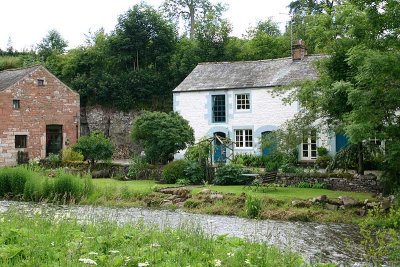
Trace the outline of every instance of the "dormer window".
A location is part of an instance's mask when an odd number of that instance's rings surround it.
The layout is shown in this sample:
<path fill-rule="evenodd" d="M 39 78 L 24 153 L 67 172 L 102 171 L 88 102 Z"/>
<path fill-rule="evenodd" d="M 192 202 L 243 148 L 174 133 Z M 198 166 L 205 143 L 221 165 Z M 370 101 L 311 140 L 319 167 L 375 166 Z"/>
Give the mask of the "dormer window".
<path fill-rule="evenodd" d="M 44 86 L 44 79 L 37 79 L 37 85 L 40 86 Z"/>

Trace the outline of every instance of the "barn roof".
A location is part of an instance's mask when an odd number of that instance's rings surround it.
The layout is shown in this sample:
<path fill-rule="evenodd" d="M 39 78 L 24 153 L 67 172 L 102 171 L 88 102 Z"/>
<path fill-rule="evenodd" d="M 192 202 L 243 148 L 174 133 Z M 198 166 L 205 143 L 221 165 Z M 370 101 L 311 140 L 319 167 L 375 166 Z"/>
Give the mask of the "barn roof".
<path fill-rule="evenodd" d="M 231 89 L 260 88 L 287 85 L 293 82 L 309 79 L 314 80 L 318 78 L 318 74 L 313 63 L 314 61 L 328 57 L 325 55 L 313 55 L 304 57 L 302 60 L 294 61 L 290 58 L 284 58 L 267 60 L 234 62 L 206 63 L 199 63 L 196 67 L 174 91 L 175 92 L 198 91 Z"/>
<path fill-rule="evenodd" d="M 37 65 L 35 66 L 25 68 L 13 69 L 5 70 L 0 72 L 0 91 L 2 91 L 14 84 L 33 71 L 39 67 L 41 66 Z"/>

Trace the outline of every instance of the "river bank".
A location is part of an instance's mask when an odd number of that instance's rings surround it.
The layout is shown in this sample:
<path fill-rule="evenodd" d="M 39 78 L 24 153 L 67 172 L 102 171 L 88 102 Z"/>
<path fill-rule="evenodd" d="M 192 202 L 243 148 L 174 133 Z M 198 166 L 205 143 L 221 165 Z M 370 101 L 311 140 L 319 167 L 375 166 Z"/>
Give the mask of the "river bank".
<path fill-rule="evenodd" d="M 357 226 L 352 225 L 296 222 L 268 221 L 252 220 L 230 216 L 222 216 L 193 214 L 182 211 L 160 210 L 137 208 L 110 208 L 87 206 L 63 206 L 48 204 L 37 204 L 17 202 L 0 201 L 0 210 L 2 214 L 11 210 L 17 210 L 31 217 L 42 216 L 55 219 L 57 221 L 74 218 L 81 222 L 114 222 L 120 225 L 134 225 L 138 223 L 145 225 L 154 225 L 159 229 L 181 229 L 184 225 L 201 230 L 208 236 L 226 236 L 243 238 L 251 243 L 262 243 L 276 246 L 282 251 L 292 251 L 300 254 L 307 262 L 312 263 L 320 262 L 353 265 L 363 262 L 364 253 L 360 242 L 361 238 Z M 276 266 L 301 266 L 299 265 L 287 265 L 277 264 Z M 257 266 L 269 266 L 263 264 Z"/>

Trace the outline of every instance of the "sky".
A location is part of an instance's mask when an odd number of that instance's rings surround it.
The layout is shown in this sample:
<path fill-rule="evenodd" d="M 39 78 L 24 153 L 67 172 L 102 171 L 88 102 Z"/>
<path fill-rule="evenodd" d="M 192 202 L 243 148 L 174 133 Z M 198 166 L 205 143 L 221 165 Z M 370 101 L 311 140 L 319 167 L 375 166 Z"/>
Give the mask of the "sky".
<path fill-rule="evenodd" d="M 118 16 L 124 13 L 134 5 L 140 3 L 140 0 L 70 0 L 66 1 L 54 0 L 14 0 L 12 1 L 2 0 L 0 7 L 0 48 L 5 50 L 10 37 L 14 48 L 20 51 L 24 49 L 31 49 L 43 39 L 51 29 L 56 29 L 69 44 L 69 48 L 73 48 L 83 44 L 85 40 L 85 33 L 94 32 L 103 27 L 107 33 L 112 31 L 115 27 Z M 249 26 L 254 26 L 257 21 L 270 18 L 274 21 L 279 23 L 281 29 L 283 30 L 286 23 L 289 19 L 287 7 L 291 0 L 210 0 L 213 2 L 220 2 L 228 4 L 229 8 L 224 16 L 230 21 L 233 27 L 232 35 L 240 37 L 245 33 Z M 159 7 L 163 0 L 145 0 L 145 2 L 157 8 Z"/>

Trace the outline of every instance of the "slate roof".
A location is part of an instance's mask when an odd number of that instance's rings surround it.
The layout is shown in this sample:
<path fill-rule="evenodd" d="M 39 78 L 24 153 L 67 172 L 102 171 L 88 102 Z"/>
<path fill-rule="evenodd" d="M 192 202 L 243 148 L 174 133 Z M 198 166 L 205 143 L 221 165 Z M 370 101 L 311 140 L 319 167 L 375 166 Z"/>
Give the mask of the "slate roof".
<path fill-rule="evenodd" d="M 41 66 L 37 65 L 36 66 L 24 68 L 16 69 L 11 69 L 3 71 L 0 72 L 0 91 L 2 91 L 14 84 L 33 71 L 39 67 Z"/>
<path fill-rule="evenodd" d="M 185 79 L 179 86 L 175 88 L 174 92 L 197 91 L 235 89 L 272 87 L 277 86 L 287 85 L 293 82 L 303 80 L 309 79 L 313 80 L 319 78 L 313 63 L 314 61 L 328 57 L 325 55 L 306 56 L 303 60 L 294 61 L 290 58 L 284 58 L 267 60 L 235 62 L 207 63 L 200 63 L 195 68 Z"/>

